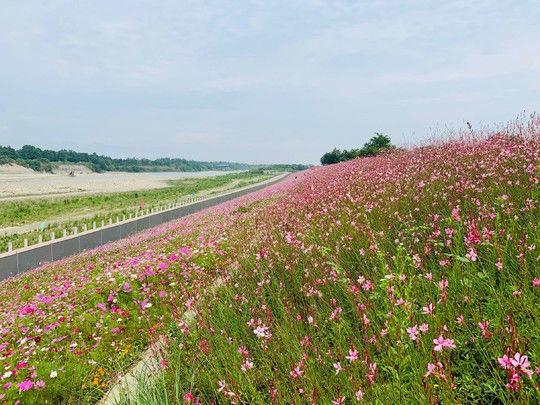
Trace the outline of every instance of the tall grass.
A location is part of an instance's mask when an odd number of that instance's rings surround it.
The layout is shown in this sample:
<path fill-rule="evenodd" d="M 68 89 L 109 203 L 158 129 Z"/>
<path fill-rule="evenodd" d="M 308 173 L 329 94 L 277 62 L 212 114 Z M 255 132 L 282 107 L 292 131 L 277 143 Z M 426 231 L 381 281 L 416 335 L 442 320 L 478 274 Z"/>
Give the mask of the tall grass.
<path fill-rule="evenodd" d="M 311 171 L 286 198 L 254 215 L 227 240 L 229 255 L 241 252 L 237 269 L 227 273 L 226 282 L 217 295 L 199 301 L 197 321 L 188 328 L 170 327 L 169 362 L 154 383 L 145 383 L 128 403 L 230 402 L 253 403 L 349 403 L 356 400 L 371 403 L 534 403 L 540 400 L 540 274 L 539 185 L 540 146 L 537 126 L 529 138 L 497 134 L 486 140 L 457 141 L 375 158 L 364 159 Z M 513 360 L 504 365 L 506 355 Z M 256 229 L 257 239 L 250 238 Z"/>

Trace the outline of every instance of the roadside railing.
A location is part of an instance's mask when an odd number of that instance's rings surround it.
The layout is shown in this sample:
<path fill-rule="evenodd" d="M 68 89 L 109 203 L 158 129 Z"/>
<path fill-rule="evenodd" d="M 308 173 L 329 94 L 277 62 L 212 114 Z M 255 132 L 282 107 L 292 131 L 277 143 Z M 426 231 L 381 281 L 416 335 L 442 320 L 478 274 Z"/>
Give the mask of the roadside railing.
<path fill-rule="evenodd" d="M 0 280 L 36 267 L 46 262 L 54 261 L 110 242 L 124 238 L 139 232 L 229 200 L 279 181 L 289 174 L 285 173 L 261 182 L 215 194 L 210 194 L 202 196 L 193 196 L 183 200 L 137 211 L 133 214 L 111 217 L 98 223 L 94 221 L 89 225 L 84 223 L 81 227 L 74 227 L 69 230 L 64 228 L 58 236 L 55 232 L 50 234 L 50 240 L 43 242 L 43 235 L 39 234 L 37 243 L 30 245 L 26 239 L 22 248 L 14 249 L 12 244 L 8 243 L 8 251 L 0 254 Z"/>

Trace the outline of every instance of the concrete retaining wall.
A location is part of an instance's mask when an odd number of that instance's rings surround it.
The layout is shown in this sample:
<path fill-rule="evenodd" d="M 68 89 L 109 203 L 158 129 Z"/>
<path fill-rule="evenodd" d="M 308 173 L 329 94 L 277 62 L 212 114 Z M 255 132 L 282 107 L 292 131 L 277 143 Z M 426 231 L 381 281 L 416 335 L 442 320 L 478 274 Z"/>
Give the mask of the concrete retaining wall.
<path fill-rule="evenodd" d="M 0 281 L 35 268 L 45 263 L 61 259 L 110 242 L 118 240 L 142 231 L 230 200 L 261 189 L 282 180 L 286 176 L 279 176 L 264 182 L 231 192 L 167 210 L 92 230 L 78 234 L 17 250 L 0 255 Z"/>

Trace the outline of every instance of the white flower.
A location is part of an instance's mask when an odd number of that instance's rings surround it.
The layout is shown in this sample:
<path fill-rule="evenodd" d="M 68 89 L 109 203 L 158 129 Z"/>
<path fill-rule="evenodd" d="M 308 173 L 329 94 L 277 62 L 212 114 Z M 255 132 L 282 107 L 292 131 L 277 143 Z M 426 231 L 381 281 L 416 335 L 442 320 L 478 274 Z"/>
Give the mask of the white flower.
<path fill-rule="evenodd" d="M 53 370 L 52 372 L 51 370 L 50 377 L 51 378 L 56 378 L 58 374 L 57 371 Z"/>

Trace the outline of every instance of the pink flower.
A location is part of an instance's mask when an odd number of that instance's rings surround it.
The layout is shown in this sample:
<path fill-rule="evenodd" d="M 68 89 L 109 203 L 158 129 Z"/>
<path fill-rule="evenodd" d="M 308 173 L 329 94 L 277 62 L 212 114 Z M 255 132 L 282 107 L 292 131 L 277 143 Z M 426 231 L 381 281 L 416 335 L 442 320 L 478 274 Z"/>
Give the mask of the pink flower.
<path fill-rule="evenodd" d="M 540 285 L 540 278 L 534 278 L 532 281 L 532 286 L 535 287 L 539 287 Z"/>
<path fill-rule="evenodd" d="M 528 356 L 522 355 L 518 352 L 516 352 L 513 359 L 512 358 L 511 362 L 514 367 L 529 368 L 530 364 L 528 360 Z"/>
<path fill-rule="evenodd" d="M 360 388 L 357 392 L 356 390 L 355 397 L 357 401 L 361 401 L 363 399 L 364 395 L 363 391 Z"/>
<path fill-rule="evenodd" d="M 192 402 L 194 400 L 194 396 L 191 392 L 187 392 L 184 396 L 184 400 L 188 402 Z"/>
<path fill-rule="evenodd" d="M 35 382 L 35 387 L 39 389 L 45 388 L 46 384 L 44 381 L 40 380 Z"/>
<path fill-rule="evenodd" d="M 337 362 L 333 364 L 333 366 L 336 371 L 335 375 L 340 374 L 338 373 L 343 370 L 342 369 L 340 362 Z"/>
<path fill-rule="evenodd" d="M 427 367 L 427 371 L 424 377 L 428 377 L 428 376 L 433 374 L 437 368 L 435 364 L 431 363 L 428 363 Z"/>
<path fill-rule="evenodd" d="M 465 255 L 469 260 L 475 262 L 477 259 L 477 254 L 474 248 L 470 248 L 469 252 Z"/>
<path fill-rule="evenodd" d="M 505 369 L 509 369 L 512 365 L 511 359 L 510 359 L 506 354 L 501 357 L 497 359 L 500 365 Z"/>
<path fill-rule="evenodd" d="M 247 359 L 246 358 L 241 366 L 241 370 L 244 372 L 253 368 L 254 366 L 254 364 L 251 360 Z"/>
<path fill-rule="evenodd" d="M 460 221 L 461 220 L 460 213 L 460 208 L 458 207 L 454 207 L 452 210 L 451 215 L 452 219 L 456 221 Z"/>
<path fill-rule="evenodd" d="M 345 357 L 352 363 L 358 359 L 358 351 L 355 349 L 350 349 L 349 351 L 349 355 Z"/>
<path fill-rule="evenodd" d="M 441 334 L 437 339 L 433 339 L 433 343 L 435 344 L 434 349 L 436 351 L 442 351 L 444 347 L 445 348 L 452 349 L 456 347 L 453 340 L 451 339 L 445 339 Z"/>
<path fill-rule="evenodd" d="M 432 315 L 434 311 L 435 308 L 433 304 L 431 303 L 427 304 L 429 305 L 423 307 L 422 312 L 424 314 L 428 315 Z"/>
<path fill-rule="evenodd" d="M 24 316 L 33 314 L 37 309 L 37 306 L 33 304 L 29 304 L 31 305 L 26 305 L 20 308 L 19 312 L 19 316 L 23 317 Z"/>
<path fill-rule="evenodd" d="M 488 320 L 485 321 L 477 323 L 481 331 L 482 335 L 483 338 L 487 339 L 491 338 L 492 334 L 489 330 L 490 321 Z"/>
<path fill-rule="evenodd" d="M 256 327 L 253 332 L 259 338 L 263 338 L 267 336 L 268 332 L 268 327 L 264 325 L 261 325 Z"/>
<path fill-rule="evenodd" d="M 337 399 L 332 401 L 332 405 L 343 405 L 345 403 L 345 399 L 347 399 L 343 396 L 338 398 Z"/>
<path fill-rule="evenodd" d="M 411 340 L 415 341 L 417 340 L 417 336 L 419 332 L 417 328 L 417 325 L 415 325 L 412 327 L 407 328 L 407 333 L 408 333 Z"/>
<path fill-rule="evenodd" d="M 27 379 L 23 381 L 17 385 L 20 391 L 22 392 L 27 391 L 33 388 L 34 384 L 32 381 Z"/>

